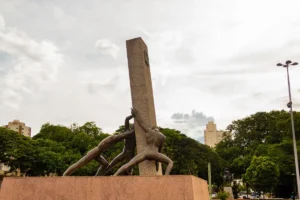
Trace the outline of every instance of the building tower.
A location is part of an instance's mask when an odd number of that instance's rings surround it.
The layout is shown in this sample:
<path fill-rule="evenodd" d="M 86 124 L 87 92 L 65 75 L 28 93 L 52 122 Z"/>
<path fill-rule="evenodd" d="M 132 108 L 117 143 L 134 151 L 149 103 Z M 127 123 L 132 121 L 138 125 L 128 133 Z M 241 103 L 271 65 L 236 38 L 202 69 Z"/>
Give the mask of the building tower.
<path fill-rule="evenodd" d="M 4 127 L 14 131 L 25 136 L 30 137 L 31 137 L 31 128 L 26 126 L 25 127 L 25 123 L 21 122 L 18 120 L 14 120 L 13 122 L 9 122 L 8 125 L 2 126 Z"/>
<path fill-rule="evenodd" d="M 216 127 L 216 123 L 215 125 L 213 121 L 210 121 L 206 126 L 206 130 L 204 132 L 204 136 L 205 144 L 213 148 L 218 143 L 223 139 L 223 131 L 218 131 Z"/>

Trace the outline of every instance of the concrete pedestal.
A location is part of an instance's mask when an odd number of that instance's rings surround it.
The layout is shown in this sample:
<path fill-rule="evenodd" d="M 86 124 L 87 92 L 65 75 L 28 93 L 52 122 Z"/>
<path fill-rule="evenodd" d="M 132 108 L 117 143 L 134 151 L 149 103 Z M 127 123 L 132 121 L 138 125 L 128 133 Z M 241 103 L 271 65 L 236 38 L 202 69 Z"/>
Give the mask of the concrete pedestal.
<path fill-rule="evenodd" d="M 229 193 L 229 198 L 228 196 L 227 200 L 234 200 L 232 189 L 232 187 L 224 187 L 224 191 Z"/>
<path fill-rule="evenodd" d="M 4 178 L 4 179 L 0 193 L 0 199 L 3 200 L 208 200 L 209 198 L 207 182 L 206 181 L 193 176 L 156 176 L 152 177 L 132 176 L 120 176 L 118 177 L 36 177 Z"/>

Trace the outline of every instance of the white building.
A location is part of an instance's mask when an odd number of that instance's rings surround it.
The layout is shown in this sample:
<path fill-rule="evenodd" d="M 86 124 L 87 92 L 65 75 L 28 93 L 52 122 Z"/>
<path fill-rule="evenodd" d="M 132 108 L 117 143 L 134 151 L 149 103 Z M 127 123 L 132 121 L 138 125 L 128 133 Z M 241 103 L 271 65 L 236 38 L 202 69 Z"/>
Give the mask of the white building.
<path fill-rule="evenodd" d="M 30 137 L 31 137 L 31 128 L 26 126 L 25 127 L 25 123 L 21 122 L 18 120 L 12 120 L 14 121 L 7 123 L 9 124 L 2 127 L 4 127 L 14 131 L 25 136 Z"/>

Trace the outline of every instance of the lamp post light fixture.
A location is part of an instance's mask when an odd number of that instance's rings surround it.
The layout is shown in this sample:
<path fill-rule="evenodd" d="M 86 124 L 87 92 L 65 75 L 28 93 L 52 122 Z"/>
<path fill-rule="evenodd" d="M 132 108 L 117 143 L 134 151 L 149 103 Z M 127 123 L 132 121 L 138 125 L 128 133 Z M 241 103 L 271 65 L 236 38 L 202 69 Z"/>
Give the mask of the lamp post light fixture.
<path fill-rule="evenodd" d="M 293 139 L 293 144 L 294 154 L 296 173 L 297 189 L 298 199 L 300 196 L 300 185 L 299 174 L 298 157 L 297 153 L 296 140 L 294 123 L 292 106 L 291 93 L 290 84 L 289 71 L 289 67 L 292 66 L 298 65 L 298 63 L 297 62 L 293 62 L 289 60 L 284 64 L 278 63 L 277 66 L 283 67 L 287 69 L 288 90 L 289 94 L 289 101 L 287 105 L 287 106 L 290 110 L 291 120 L 292 131 Z"/>

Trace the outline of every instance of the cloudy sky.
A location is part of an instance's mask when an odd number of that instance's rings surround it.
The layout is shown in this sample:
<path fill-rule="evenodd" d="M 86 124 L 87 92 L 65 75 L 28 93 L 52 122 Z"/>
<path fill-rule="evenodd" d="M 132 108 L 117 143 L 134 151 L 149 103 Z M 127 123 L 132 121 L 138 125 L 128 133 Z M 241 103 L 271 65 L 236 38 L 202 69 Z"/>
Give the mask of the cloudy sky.
<path fill-rule="evenodd" d="M 159 126 L 188 129 L 187 134 L 196 139 L 203 141 L 203 127 L 208 119 L 214 119 L 219 129 L 224 129 L 233 120 L 241 118 L 259 111 L 268 111 L 274 109 L 285 109 L 288 99 L 286 75 L 285 70 L 275 66 L 277 62 L 283 62 L 288 59 L 300 62 L 300 0 L 209 0 L 89 0 L 85 1 L 63 0 L 0 0 L 0 125 L 17 118 L 31 126 L 35 135 L 43 124 L 49 122 L 55 124 L 69 125 L 74 122 L 81 124 L 87 121 L 94 121 L 106 132 L 113 132 L 130 112 L 131 102 L 125 40 L 141 36 L 148 46 L 152 75 L 157 119 Z M 300 66 L 290 70 L 294 107 L 300 111 Z M 192 114 L 193 109 L 197 116 L 192 122 L 185 124 L 175 123 L 172 117 L 174 113 Z"/>

